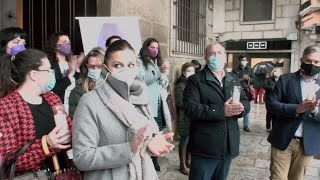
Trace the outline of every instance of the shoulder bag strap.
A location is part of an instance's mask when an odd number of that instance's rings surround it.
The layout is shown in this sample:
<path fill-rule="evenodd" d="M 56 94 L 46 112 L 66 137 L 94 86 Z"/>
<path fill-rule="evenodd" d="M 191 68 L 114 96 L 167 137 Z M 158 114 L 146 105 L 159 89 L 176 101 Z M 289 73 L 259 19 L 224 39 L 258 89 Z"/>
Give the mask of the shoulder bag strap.
<path fill-rule="evenodd" d="M 13 179 L 15 172 L 17 163 L 19 156 L 23 154 L 34 142 L 34 140 L 29 141 L 26 145 L 25 145 L 16 153 L 14 158 L 12 162 L 10 173 L 9 180 L 13 180 Z"/>

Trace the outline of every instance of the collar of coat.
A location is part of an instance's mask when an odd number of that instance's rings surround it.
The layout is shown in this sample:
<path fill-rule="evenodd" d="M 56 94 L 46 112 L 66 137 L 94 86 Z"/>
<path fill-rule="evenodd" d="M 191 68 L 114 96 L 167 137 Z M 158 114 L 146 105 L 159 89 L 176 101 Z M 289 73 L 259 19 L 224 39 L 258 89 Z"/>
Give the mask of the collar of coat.
<path fill-rule="evenodd" d="M 204 74 L 204 76 L 202 76 L 201 81 L 203 82 L 208 81 L 219 82 L 219 81 L 211 71 L 207 65 L 206 65 L 203 70 Z M 233 80 L 233 76 L 229 73 L 225 71 L 225 75 L 222 81 L 224 84 L 224 82 L 228 82 L 232 80 Z"/>

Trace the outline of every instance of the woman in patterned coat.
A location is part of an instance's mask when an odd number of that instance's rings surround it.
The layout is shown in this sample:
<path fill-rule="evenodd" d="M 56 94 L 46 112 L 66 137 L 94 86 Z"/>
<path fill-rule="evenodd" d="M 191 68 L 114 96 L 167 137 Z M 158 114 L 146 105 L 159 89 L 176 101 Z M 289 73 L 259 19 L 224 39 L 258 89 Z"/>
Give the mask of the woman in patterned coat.
<path fill-rule="evenodd" d="M 34 170 L 45 169 L 52 164 L 50 156 L 58 153 L 62 149 L 66 149 L 70 148 L 70 143 L 64 144 L 66 142 L 70 141 L 71 135 L 70 131 L 66 132 L 61 130 L 64 126 L 61 125 L 55 126 L 54 115 L 52 108 L 54 106 L 62 104 L 58 96 L 50 91 L 55 83 L 54 72 L 45 53 L 38 50 L 30 49 L 19 53 L 13 59 L 9 55 L 0 57 L 0 65 L 6 63 L 8 67 L 11 67 L 11 74 L 4 74 L 0 71 L 0 76 L 4 76 L 14 81 L 17 86 L 13 89 L 9 90 L 11 93 L 0 99 L 0 132 L 4 133 L 0 140 L 0 155 L 4 157 L 11 153 L 15 153 L 30 141 L 34 141 L 30 147 L 18 158 L 16 174 L 22 174 Z M 71 119 L 66 115 L 69 128 L 71 127 Z M 43 146 L 48 146 L 49 152 L 43 151 Z M 9 156 L 9 160 L 13 158 L 13 156 Z"/>

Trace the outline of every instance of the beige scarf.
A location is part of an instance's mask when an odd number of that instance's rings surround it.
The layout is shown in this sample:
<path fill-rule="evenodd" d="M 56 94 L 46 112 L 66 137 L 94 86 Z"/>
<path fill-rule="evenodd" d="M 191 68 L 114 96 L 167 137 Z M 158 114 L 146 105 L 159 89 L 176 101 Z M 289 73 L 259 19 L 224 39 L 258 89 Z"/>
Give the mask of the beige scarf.
<path fill-rule="evenodd" d="M 156 123 L 154 119 L 151 115 L 151 106 L 149 102 L 149 97 L 146 84 L 137 76 L 134 81 L 130 87 L 130 89 L 126 83 L 118 80 L 113 77 L 107 72 L 103 70 L 100 78 L 97 82 L 97 91 L 100 97 L 103 102 L 115 115 L 120 121 L 128 127 L 128 141 L 131 141 L 131 139 L 138 130 L 148 124 L 149 124 L 151 128 L 143 145 L 138 154 L 133 156 L 133 163 L 129 163 L 130 180 L 157 180 L 158 178 L 150 157 L 147 152 L 147 145 L 150 141 L 154 133 L 158 135 L 158 128 Z"/>

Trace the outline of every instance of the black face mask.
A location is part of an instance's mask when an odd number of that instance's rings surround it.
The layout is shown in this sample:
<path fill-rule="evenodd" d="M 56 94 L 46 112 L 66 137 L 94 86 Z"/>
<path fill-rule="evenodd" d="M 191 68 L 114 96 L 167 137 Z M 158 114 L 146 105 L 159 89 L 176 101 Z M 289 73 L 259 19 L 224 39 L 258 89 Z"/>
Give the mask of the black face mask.
<path fill-rule="evenodd" d="M 320 72 L 320 67 L 316 66 L 312 64 L 307 64 L 303 62 L 300 67 L 305 71 L 302 73 L 308 76 L 314 76 Z"/>

